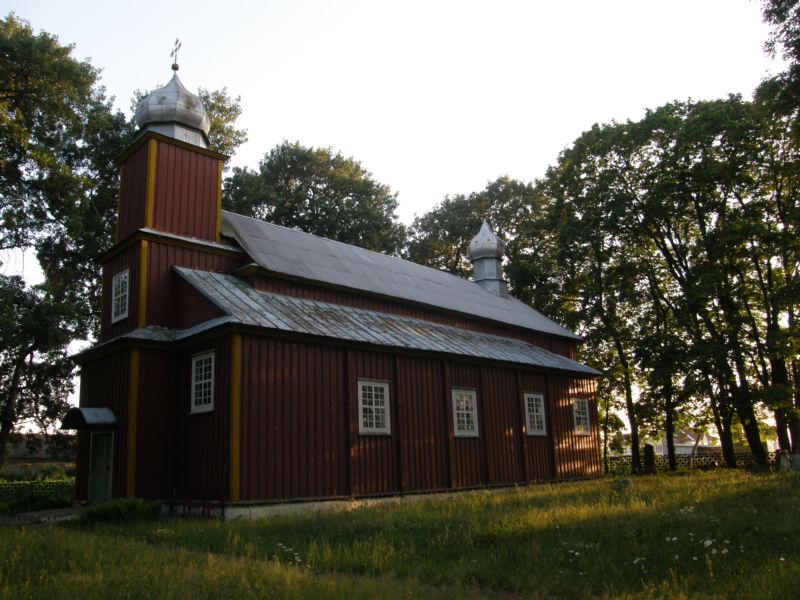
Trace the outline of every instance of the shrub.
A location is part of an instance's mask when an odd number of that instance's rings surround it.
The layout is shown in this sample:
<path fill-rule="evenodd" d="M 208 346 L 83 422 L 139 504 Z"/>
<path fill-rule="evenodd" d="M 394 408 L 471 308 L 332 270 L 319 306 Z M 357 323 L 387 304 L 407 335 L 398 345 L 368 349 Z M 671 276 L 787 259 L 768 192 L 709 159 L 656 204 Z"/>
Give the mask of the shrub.
<path fill-rule="evenodd" d="M 99 504 L 89 506 L 86 510 L 81 513 L 81 521 L 85 523 L 93 523 L 110 522 L 117 523 L 151 519 L 160 515 L 161 505 L 160 501 L 150 501 L 137 498 L 122 498 Z"/>

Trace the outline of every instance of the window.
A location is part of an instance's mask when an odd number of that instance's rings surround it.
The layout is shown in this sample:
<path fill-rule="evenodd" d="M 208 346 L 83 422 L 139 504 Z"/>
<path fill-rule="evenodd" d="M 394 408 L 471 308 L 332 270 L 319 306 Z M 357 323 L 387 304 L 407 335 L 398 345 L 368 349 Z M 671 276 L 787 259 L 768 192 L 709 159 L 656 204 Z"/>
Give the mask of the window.
<path fill-rule="evenodd" d="M 573 402 L 574 429 L 577 434 L 590 434 L 590 425 L 588 401 L 586 398 L 576 398 Z"/>
<path fill-rule="evenodd" d="M 212 411 L 214 408 L 214 352 L 207 352 L 193 356 L 191 361 L 192 377 L 191 408 L 191 413 L 199 413 Z"/>
<path fill-rule="evenodd" d="M 359 404 L 359 433 L 368 435 L 372 434 L 383 435 L 391 435 L 389 393 L 389 384 L 385 382 L 358 380 L 359 394 L 358 398 Z"/>
<path fill-rule="evenodd" d="M 544 398 L 542 394 L 534 393 L 526 393 L 524 395 L 526 422 L 527 435 L 531 436 L 538 435 L 546 435 L 545 413 L 544 404 Z"/>
<path fill-rule="evenodd" d="M 476 392 L 473 390 L 457 389 L 453 389 L 452 394 L 454 426 L 454 432 L 456 436 L 463 437 L 477 437 L 479 434 L 478 429 Z"/>
<path fill-rule="evenodd" d="M 126 268 L 114 274 L 112 278 L 112 323 L 122 320 L 128 316 L 129 279 L 129 269 Z"/>

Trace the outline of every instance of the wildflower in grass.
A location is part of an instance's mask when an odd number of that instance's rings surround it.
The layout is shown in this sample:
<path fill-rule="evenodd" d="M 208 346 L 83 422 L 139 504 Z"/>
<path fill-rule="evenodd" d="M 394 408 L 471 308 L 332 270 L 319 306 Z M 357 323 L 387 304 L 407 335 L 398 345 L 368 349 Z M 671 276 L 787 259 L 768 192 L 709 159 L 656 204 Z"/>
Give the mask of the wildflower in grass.
<path fill-rule="evenodd" d="M 644 557 L 637 557 L 633 560 L 633 564 L 637 564 L 646 560 Z"/>
<path fill-rule="evenodd" d="M 708 539 L 703 541 L 703 544 L 706 548 L 712 545 L 713 544 L 713 540 L 712 539 Z"/>

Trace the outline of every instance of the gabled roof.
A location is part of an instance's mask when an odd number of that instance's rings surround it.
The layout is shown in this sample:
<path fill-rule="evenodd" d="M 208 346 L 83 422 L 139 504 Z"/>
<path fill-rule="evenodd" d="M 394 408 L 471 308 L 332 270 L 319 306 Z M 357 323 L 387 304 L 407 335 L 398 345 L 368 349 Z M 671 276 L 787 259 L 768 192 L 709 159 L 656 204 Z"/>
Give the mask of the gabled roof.
<path fill-rule="evenodd" d="M 222 233 L 235 239 L 257 264 L 268 271 L 292 277 L 351 289 L 428 306 L 574 340 L 581 338 L 557 324 L 526 304 L 512 297 L 500 297 L 463 278 L 411 262 L 222 210 Z"/>
<path fill-rule="evenodd" d="M 293 333 L 390 347 L 432 352 L 514 363 L 566 372 L 582 377 L 592 377 L 600 375 L 598 371 L 565 357 L 520 340 L 487 334 L 407 317 L 260 291 L 236 276 L 179 267 L 172 267 L 181 277 L 228 316 L 217 321 Z"/>

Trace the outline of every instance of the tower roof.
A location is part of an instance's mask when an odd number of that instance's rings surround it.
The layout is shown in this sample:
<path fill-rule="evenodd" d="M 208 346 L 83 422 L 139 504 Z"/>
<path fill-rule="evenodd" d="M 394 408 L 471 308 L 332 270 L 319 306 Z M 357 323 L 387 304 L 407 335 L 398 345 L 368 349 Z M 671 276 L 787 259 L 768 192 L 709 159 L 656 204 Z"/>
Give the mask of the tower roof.
<path fill-rule="evenodd" d="M 500 258 L 504 255 L 506 244 L 494 233 L 486 220 L 484 220 L 480 230 L 472 240 L 469 245 L 469 257 L 472 262 L 481 258 Z"/>
<path fill-rule="evenodd" d="M 199 146 L 206 147 L 210 124 L 208 116 L 200 98 L 185 89 L 176 72 L 168 84 L 148 94 L 140 103 L 135 114 L 135 121 L 142 131 L 152 130 Z"/>

